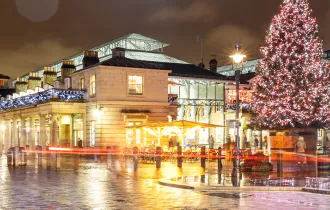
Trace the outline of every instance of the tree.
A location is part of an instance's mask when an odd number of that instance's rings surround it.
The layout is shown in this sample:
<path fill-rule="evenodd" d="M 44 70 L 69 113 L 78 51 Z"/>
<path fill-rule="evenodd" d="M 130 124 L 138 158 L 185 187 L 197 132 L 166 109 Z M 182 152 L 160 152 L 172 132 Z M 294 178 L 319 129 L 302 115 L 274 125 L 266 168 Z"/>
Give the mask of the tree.
<path fill-rule="evenodd" d="M 307 0 L 284 0 L 280 13 L 274 17 L 266 36 L 266 44 L 260 49 L 263 56 L 259 63 L 259 67 L 256 73 L 257 75 L 252 84 L 253 93 L 251 104 L 251 110 L 253 113 L 251 124 L 258 128 L 277 129 L 281 129 L 293 127 L 303 127 L 314 126 L 323 127 L 327 124 L 329 116 L 329 110 L 328 81 L 329 71 L 327 65 L 322 60 L 323 48 L 323 44 L 318 35 L 318 26 L 315 19 L 311 15 L 311 11 Z"/>

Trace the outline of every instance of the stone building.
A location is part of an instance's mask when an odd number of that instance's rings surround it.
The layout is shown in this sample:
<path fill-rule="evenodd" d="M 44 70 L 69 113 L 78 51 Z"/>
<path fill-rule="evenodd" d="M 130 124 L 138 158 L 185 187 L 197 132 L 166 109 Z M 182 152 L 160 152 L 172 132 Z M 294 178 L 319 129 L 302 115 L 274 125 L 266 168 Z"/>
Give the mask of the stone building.
<path fill-rule="evenodd" d="M 148 122 L 180 119 L 226 125 L 225 93 L 226 89 L 233 82 L 229 77 L 221 75 L 215 72 L 216 62 L 215 57 L 210 63 L 212 71 L 197 66 L 164 54 L 162 49 L 168 44 L 137 34 L 130 34 L 120 38 L 54 63 L 40 70 L 36 70 L 15 80 L 16 88 L 20 91 L 9 99 L 0 103 L 0 119 L 2 126 L 1 133 L 4 150 L 11 146 L 22 145 L 34 149 L 36 145 L 40 145 L 44 148 L 48 145 L 59 145 L 63 147 L 76 147 L 79 139 L 83 140 L 83 147 L 104 147 L 114 145 L 122 147 L 143 146 L 154 144 L 166 145 L 169 139 L 161 139 L 161 143 L 143 129 L 131 129 L 126 126 L 138 125 Z M 208 136 L 212 134 L 216 137 L 216 144 L 222 144 L 227 132 L 225 128 L 217 129 L 201 129 L 193 131 L 187 135 L 182 143 L 187 144 L 193 142 L 200 145 L 206 144 Z M 28 83 L 26 91 L 24 85 Z M 57 75 L 56 82 L 54 71 Z"/>

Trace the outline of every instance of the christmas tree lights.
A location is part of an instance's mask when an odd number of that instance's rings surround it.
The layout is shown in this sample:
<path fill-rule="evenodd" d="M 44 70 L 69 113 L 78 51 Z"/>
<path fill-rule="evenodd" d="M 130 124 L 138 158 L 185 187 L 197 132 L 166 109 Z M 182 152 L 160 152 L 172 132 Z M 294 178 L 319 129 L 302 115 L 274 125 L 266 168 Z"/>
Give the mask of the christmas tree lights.
<path fill-rule="evenodd" d="M 318 26 L 315 19 L 311 15 L 311 11 L 307 0 L 284 0 L 280 13 L 273 18 L 271 25 L 267 33 L 265 46 L 261 47 L 261 52 L 263 56 L 259 63 L 259 68 L 256 73 L 258 73 L 252 85 L 253 93 L 251 103 L 251 110 L 254 114 L 251 122 L 256 128 L 277 129 L 293 127 L 303 127 L 314 126 L 323 127 L 328 123 L 329 113 L 328 78 L 329 74 L 329 70 L 326 64 L 322 62 L 323 46 L 318 34 Z"/>

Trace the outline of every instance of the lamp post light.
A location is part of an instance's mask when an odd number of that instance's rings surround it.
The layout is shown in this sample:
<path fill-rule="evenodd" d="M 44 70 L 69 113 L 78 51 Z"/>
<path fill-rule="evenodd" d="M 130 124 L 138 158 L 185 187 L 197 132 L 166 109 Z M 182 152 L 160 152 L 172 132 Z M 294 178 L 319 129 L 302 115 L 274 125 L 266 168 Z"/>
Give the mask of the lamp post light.
<path fill-rule="evenodd" d="M 231 59 L 232 57 L 233 62 L 233 66 L 234 68 L 234 64 L 241 64 L 241 68 L 237 68 L 235 71 L 236 91 L 236 106 L 235 125 L 235 133 L 236 133 L 235 137 L 236 149 L 235 154 L 236 152 L 237 158 L 234 160 L 236 161 L 234 165 L 234 167 L 239 168 L 240 166 L 240 162 L 239 155 L 240 147 L 239 128 L 239 122 L 240 124 L 239 117 L 240 108 L 239 99 L 239 91 L 240 77 L 240 73 L 242 69 L 243 71 L 243 66 L 244 58 L 246 58 L 246 55 L 242 54 L 241 51 L 241 46 L 240 44 L 236 44 L 235 47 L 236 51 L 235 54 L 230 56 Z"/>

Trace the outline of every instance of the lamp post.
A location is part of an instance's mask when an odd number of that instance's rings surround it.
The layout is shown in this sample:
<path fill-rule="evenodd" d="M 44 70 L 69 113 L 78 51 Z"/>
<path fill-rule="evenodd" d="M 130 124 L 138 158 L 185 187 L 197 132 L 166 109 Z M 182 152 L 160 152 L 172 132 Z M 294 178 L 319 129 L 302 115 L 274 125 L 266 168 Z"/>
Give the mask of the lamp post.
<path fill-rule="evenodd" d="M 239 114 L 240 110 L 239 97 L 239 90 L 240 76 L 240 72 L 242 68 L 243 71 L 243 62 L 246 55 L 242 54 L 241 51 L 241 46 L 240 44 L 236 44 L 235 47 L 236 51 L 234 55 L 233 55 L 229 57 L 233 59 L 233 64 L 241 64 L 241 68 L 239 68 L 238 67 L 235 71 L 236 91 L 236 106 L 235 125 L 235 131 L 236 135 L 235 136 L 236 150 L 235 152 L 238 157 L 234 160 L 236 161 L 234 165 L 234 167 L 235 167 L 239 168 L 239 155 L 240 147 L 239 128 Z"/>

